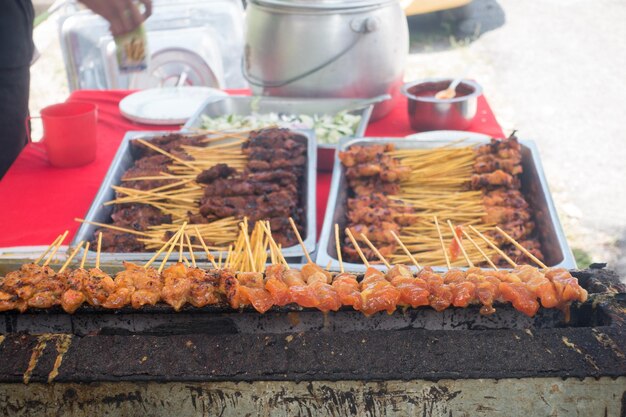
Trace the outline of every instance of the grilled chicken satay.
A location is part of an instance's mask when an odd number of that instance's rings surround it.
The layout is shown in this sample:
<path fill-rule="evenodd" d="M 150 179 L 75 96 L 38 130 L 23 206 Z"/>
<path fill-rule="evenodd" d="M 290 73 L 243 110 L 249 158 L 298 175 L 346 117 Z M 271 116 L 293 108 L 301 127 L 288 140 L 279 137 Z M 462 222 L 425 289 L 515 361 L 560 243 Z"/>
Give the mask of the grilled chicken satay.
<path fill-rule="evenodd" d="M 213 270 L 207 271 L 197 268 L 189 268 L 187 275 L 190 281 L 190 288 L 188 300 L 194 307 L 202 307 L 219 303 L 221 300 L 219 292 L 220 278 L 219 271 Z"/>
<path fill-rule="evenodd" d="M 302 275 L 306 281 L 308 287 L 312 288 L 319 302 L 316 308 L 324 312 L 339 310 L 342 304 L 339 296 L 337 292 L 330 284 L 332 281 L 332 274 L 314 263 L 308 263 L 302 267 Z"/>
<path fill-rule="evenodd" d="M 85 295 L 88 303 L 94 306 L 101 306 L 106 302 L 108 298 L 115 290 L 116 286 L 114 280 L 107 274 L 98 268 L 93 268 L 88 271 L 88 278 L 83 282 Z"/>
<path fill-rule="evenodd" d="M 476 301 L 476 284 L 466 279 L 466 272 L 454 269 L 446 272 L 443 278 L 445 283 L 448 285 L 452 292 L 452 306 L 459 307 L 465 308 L 471 303 Z M 479 268 L 471 268 L 475 270 Z"/>
<path fill-rule="evenodd" d="M 400 298 L 398 304 L 404 306 L 410 306 L 414 308 L 421 306 L 429 305 L 429 296 L 428 285 L 423 279 L 414 277 L 409 268 L 403 265 L 396 265 L 387 272 L 387 278 L 395 288 L 397 288 L 400 293 Z"/>
<path fill-rule="evenodd" d="M 240 305 L 252 305 L 258 312 L 263 313 L 267 311 L 273 306 L 274 302 L 272 295 L 265 287 L 264 277 L 262 273 L 254 272 L 245 272 L 237 274 L 237 278 L 240 284 L 239 289 Z"/>
<path fill-rule="evenodd" d="M 360 289 L 360 285 L 354 274 L 344 272 L 337 275 L 334 278 L 331 285 L 336 292 L 342 305 L 351 306 L 356 310 L 362 310 L 362 301 Z"/>
<path fill-rule="evenodd" d="M 23 312 L 28 308 L 30 299 L 34 296 L 49 291 L 47 287 L 49 283 L 56 275 L 52 268 L 29 263 L 24 265 L 17 271 L 9 272 L 4 279 L 0 291 L 0 309 L 4 311 L 12 309 L 16 309 Z M 51 302 L 49 294 L 42 294 L 34 300 L 32 307 L 36 307 Z"/>
<path fill-rule="evenodd" d="M 85 291 L 85 284 L 89 279 L 89 272 L 83 268 L 79 268 L 60 274 L 59 275 L 60 279 L 64 281 L 65 289 L 61 297 L 61 306 L 63 310 L 70 314 L 74 313 L 81 305 L 87 301 L 87 297 Z"/>
<path fill-rule="evenodd" d="M 110 309 L 109 305 L 113 305 L 116 303 L 131 304 L 133 308 L 139 308 L 145 305 L 155 305 L 161 298 L 162 283 L 161 278 L 157 271 L 153 268 L 145 268 L 129 262 L 124 262 L 125 270 L 118 273 L 115 278 L 116 290 L 109 298 L 104 306 Z"/>
<path fill-rule="evenodd" d="M 553 282 L 548 279 L 540 270 L 529 265 L 521 265 L 513 272 L 540 300 L 543 307 L 548 308 L 554 308 L 560 304 L 560 300 Z"/>
<path fill-rule="evenodd" d="M 27 303 L 29 307 L 38 308 L 50 308 L 61 303 L 61 298 L 65 288 L 63 281 L 59 278 L 57 274 L 52 271 L 34 285 L 32 294 Z"/>
<path fill-rule="evenodd" d="M 318 306 L 320 302 L 315 293 L 314 289 L 307 285 L 300 271 L 293 269 L 286 270 L 283 275 L 283 281 L 288 285 L 292 301 L 303 307 L 313 308 Z"/>
<path fill-rule="evenodd" d="M 182 308 L 187 301 L 191 288 L 191 283 L 187 275 L 188 269 L 183 263 L 179 262 L 163 270 L 161 276 L 163 284 L 161 291 L 161 299 L 178 311 Z"/>
<path fill-rule="evenodd" d="M 428 284 L 429 298 L 429 303 L 431 307 L 437 311 L 443 311 L 451 305 L 454 297 L 451 289 L 444 281 L 442 276 L 433 272 L 431 268 L 425 267 L 417 276 L 422 279 Z"/>
<path fill-rule="evenodd" d="M 550 280 L 554 285 L 558 299 L 559 299 L 561 304 L 566 303 L 570 303 L 573 301 L 585 302 L 588 297 L 587 291 L 579 285 L 578 280 L 570 274 L 568 270 L 561 268 L 554 268 L 548 270 L 545 274 L 546 278 Z"/>
<path fill-rule="evenodd" d="M 379 311 L 386 311 L 390 314 L 394 312 L 400 299 L 400 291 L 396 288 L 387 280 L 382 272 L 371 267 L 367 269 L 361 282 L 361 293 L 362 303 L 361 310 L 364 314 L 369 315 L 373 314 Z"/>
<path fill-rule="evenodd" d="M 479 270 L 475 268 L 471 268 L 466 275 L 466 280 L 474 284 L 475 286 L 474 294 L 477 299 L 482 305 L 480 309 L 480 314 L 485 315 L 489 315 L 495 313 L 495 309 L 492 304 L 501 299 L 499 288 L 500 280 L 496 275 L 499 271 L 489 271 Z"/>
<path fill-rule="evenodd" d="M 283 278 L 284 275 L 287 270 L 284 265 L 280 264 L 275 265 L 271 265 L 266 268 L 265 275 L 265 287 L 271 295 L 276 306 L 284 306 L 292 302 L 291 293 L 290 295 L 289 287 Z"/>
<path fill-rule="evenodd" d="M 539 302 L 537 301 L 537 297 L 534 292 L 530 290 L 526 284 L 522 282 L 500 282 L 499 286 L 499 290 L 504 300 L 511 302 L 515 309 L 525 314 L 530 317 L 533 317 L 537 312 L 539 308 Z"/>

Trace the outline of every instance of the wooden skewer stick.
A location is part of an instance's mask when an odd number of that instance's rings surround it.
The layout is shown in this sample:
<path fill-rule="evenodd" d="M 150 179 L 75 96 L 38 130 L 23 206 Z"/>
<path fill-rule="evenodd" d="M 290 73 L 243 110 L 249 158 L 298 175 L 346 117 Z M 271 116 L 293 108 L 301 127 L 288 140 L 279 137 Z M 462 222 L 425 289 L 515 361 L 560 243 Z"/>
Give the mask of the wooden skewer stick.
<path fill-rule="evenodd" d="M 461 250 L 462 253 L 465 259 L 469 266 L 470 267 L 474 267 L 473 263 L 467 254 L 461 241 L 458 237 L 453 226 L 451 221 L 447 219 L 447 223 L 452 233 L 453 237 L 453 238 Z"/>
<path fill-rule="evenodd" d="M 67 229 L 61 236 L 57 243 L 55 245 L 53 250 L 50 255 L 44 263 L 43 266 L 47 266 L 51 261 L 56 254 L 62 243 L 65 239 L 67 235 L 69 232 Z"/>
<path fill-rule="evenodd" d="M 85 220 L 80 218 L 75 218 L 75 221 L 82 223 L 92 224 L 93 225 L 110 229 L 136 235 L 149 237 L 149 234 L 131 229 L 121 227 L 108 224 L 90 221 Z"/>
<path fill-rule="evenodd" d="M 249 239 L 247 226 L 242 223 L 240 223 L 241 230 L 243 234 L 244 240 L 245 246 L 246 244 L 246 249 L 250 262 L 252 269 L 253 272 L 257 272 L 254 263 L 254 259 L 252 253 L 250 241 Z"/>
<path fill-rule="evenodd" d="M 289 221 L 293 229 L 297 239 L 303 250 L 305 256 L 307 260 L 307 262 L 312 264 L 313 262 L 302 239 L 300 234 L 293 219 L 289 216 Z"/>
<path fill-rule="evenodd" d="M 462 231 L 464 235 L 473 245 L 481 254 L 489 265 L 495 270 L 497 271 L 498 269 L 496 265 L 494 264 L 490 258 L 480 247 L 473 239 L 465 230 L 462 230 Z"/>
<path fill-rule="evenodd" d="M 271 231 L 271 227 L 269 221 L 264 222 L 260 222 L 265 232 L 269 239 L 270 245 L 273 249 L 276 255 L 278 261 L 284 264 L 287 270 L 289 269 L 288 264 L 281 251 L 279 246 L 276 243 L 272 235 Z"/>
<path fill-rule="evenodd" d="M 99 232 L 98 236 L 97 247 L 96 259 L 95 266 L 96 269 L 99 269 L 100 264 L 100 260 L 102 243 L 102 232 Z"/>
<path fill-rule="evenodd" d="M 357 251 L 357 252 L 365 266 L 369 269 L 370 265 L 367 259 L 356 241 L 349 228 L 346 228 L 345 231 L 346 235 L 347 235 Z"/>
<path fill-rule="evenodd" d="M 489 239 L 481 233 L 475 228 L 471 225 L 470 224 L 470 229 L 474 232 L 484 241 L 491 247 L 510 264 L 513 268 L 517 268 L 517 264 L 507 255 L 496 245 Z"/>
<path fill-rule="evenodd" d="M 56 237 L 56 238 L 48 247 L 42 254 L 42 255 L 33 262 L 36 266 L 52 249 L 53 248 L 54 248 L 58 242 L 59 239 L 61 238 L 62 234 L 61 234 Z"/>
<path fill-rule="evenodd" d="M 339 263 L 341 273 L 344 273 L 344 268 L 342 256 L 341 249 L 339 234 L 339 228 L 338 223 L 334 225 L 335 236 L 335 240 L 337 255 Z"/>
<path fill-rule="evenodd" d="M 451 269 L 451 265 L 450 262 L 445 246 L 439 225 L 438 221 L 437 216 L 434 216 L 434 220 L 438 235 L 440 242 L 441 247 L 446 263 L 448 269 Z"/>
<path fill-rule="evenodd" d="M 84 252 L 81 261 L 79 269 L 84 269 L 84 267 L 89 249 L 90 245 L 90 242 L 87 242 L 85 246 Z"/>
<path fill-rule="evenodd" d="M 497 226 L 494 228 L 507 239 L 511 243 L 524 253 L 527 257 L 533 261 L 543 269 L 548 269 L 548 266 L 546 265 L 529 251 L 520 244 L 507 233 L 499 227 Z"/>
<path fill-rule="evenodd" d="M 136 139 L 136 141 L 170 158 L 175 161 L 180 163 L 198 172 L 201 172 L 201 170 L 188 162 L 171 154 L 160 148 L 148 142 L 141 139 Z"/>
<path fill-rule="evenodd" d="M 177 244 L 177 241 L 182 233 L 183 228 L 181 227 L 176 233 L 173 238 L 169 248 L 157 271 L 160 275 L 171 254 Z M 186 226 L 186 222 L 185 221 L 184 226 Z"/>
<path fill-rule="evenodd" d="M 190 256 L 192 261 L 192 265 L 195 269 L 197 267 L 196 264 L 195 255 L 193 251 L 193 247 L 192 247 L 190 238 L 188 234 L 185 234 L 185 236 L 190 254 Z"/>
<path fill-rule="evenodd" d="M 397 242 L 399 244 L 406 254 L 417 268 L 421 269 L 421 267 L 417 260 L 404 244 L 392 229 L 390 232 Z"/>
<path fill-rule="evenodd" d="M 222 267 L 223 253 L 223 252 L 224 251 L 219 251 L 218 268 L 219 269 L 223 268 Z M 230 244 L 229 246 L 229 251 L 230 249 Z"/>
<path fill-rule="evenodd" d="M 198 238 L 203 248 L 204 249 L 208 259 L 212 264 L 214 268 L 218 269 L 218 265 L 216 264 L 215 259 L 211 253 L 210 252 L 201 234 L 197 226 L 194 226 L 195 231 Z M 221 250 L 220 253 L 221 255 Z"/>
<path fill-rule="evenodd" d="M 184 240 L 185 230 L 184 232 L 185 227 L 183 226 L 181 233 L 179 237 L 179 256 L 178 261 L 179 263 L 183 261 L 183 250 L 184 244 L 185 238 Z"/>
<path fill-rule="evenodd" d="M 229 264 L 233 249 L 233 245 L 229 245 L 229 246 L 226 258 L 224 262 L 224 268 L 228 268 L 230 266 Z M 221 258 L 220 260 L 220 268 L 221 266 Z M 221 257 L 221 254 L 220 255 Z"/>
<path fill-rule="evenodd" d="M 77 253 L 81 248 L 84 242 L 84 241 L 81 240 L 78 245 L 72 252 L 66 261 L 57 273 L 57 274 L 61 274 L 65 270 Z"/>
<path fill-rule="evenodd" d="M 365 234 L 361 233 L 361 237 L 365 242 L 368 246 L 376 255 L 383 263 L 388 269 L 392 269 L 390 264 L 382 255 L 379 251 L 366 236 Z"/>
<path fill-rule="evenodd" d="M 171 245 L 173 241 L 177 239 L 178 234 L 177 232 L 172 235 L 172 236 L 166 243 L 161 246 L 161 247 L 155 254 L 144 266 L 144 268 L 148 268 L 158 257 L 165 249 Z"/>

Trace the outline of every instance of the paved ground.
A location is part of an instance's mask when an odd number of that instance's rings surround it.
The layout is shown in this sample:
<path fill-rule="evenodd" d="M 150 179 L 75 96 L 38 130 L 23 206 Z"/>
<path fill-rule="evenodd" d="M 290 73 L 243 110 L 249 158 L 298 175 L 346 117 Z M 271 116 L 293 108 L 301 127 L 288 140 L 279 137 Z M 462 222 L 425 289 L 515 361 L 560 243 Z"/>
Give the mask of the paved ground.
<path fill-rule="evenodd" d="M 454 76 L 471 67 L 469 75 L 483 85 L 486 95 L 505 130 L 518 129 L 520 136 L 537 140 L 551 189 L 571 246 L 586 251 L 594 262 L 607 262 L 626 276 L 626 150 L 626 135 L 622 126 L 626 121 L 626 29 L 626 3 L 622 0 L 596 0 L 592 2 L 580 0 L 476 0 L 469 9 L 469 18 L 458 25 L 436 15 L 410 19 L 412 46 L 406 78 L 410 80 L 433 75 Z M 68 93 L 55 22 L 49 20 L 35 31 L 36 45 L 44 52 L 32 70 L 31 110 L 36 114 L 41 107 L 64 99 Z"/>

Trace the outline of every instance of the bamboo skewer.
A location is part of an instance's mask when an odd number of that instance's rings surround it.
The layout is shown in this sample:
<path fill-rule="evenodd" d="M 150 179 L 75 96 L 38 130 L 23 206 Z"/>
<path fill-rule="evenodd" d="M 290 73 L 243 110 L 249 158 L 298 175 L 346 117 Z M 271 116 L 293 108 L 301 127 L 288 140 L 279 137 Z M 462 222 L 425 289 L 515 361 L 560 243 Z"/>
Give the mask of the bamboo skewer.
<path fill-rule="evenodd" d="M 341 249 L 339 234 L 339 228 L 338 224 L 335 224 L 334 227 L 335 236 L 335 240 L 337 255 L 339 263 L 340 271 L 342 273 L 344 273 L 344 268 L 342 256 Z"/>
<path fill-rule="evenodd" d="M 179 158 L 148 142 L 141 139 L 136 139 L 136 141 L 150 148 L 151 149 L 164 155 L 179 163 L 188 167 L 198 172 L 202 171 L 198 168 L 193 166 L 186 161 Z"/>
<path fill-rule="evenodd" d="M 169 257 L 176 246 L 177 242 L 177 241 L 182 233 L 187 224 L 186 221 L 183 225 L 172 238 L 171 241 L 172 241 L 168 250 L 157 271 L 158 271 L 159 275 L 162 271 L 169 258 Z"/>
<path fill-rule="evenodd" d="M 144 266 L 144 268 L 148 268 L 158 257 L 177 237 L 177 234 L 173 234 L 171 238 L 164 244 L 161 247 L 155 254 Z"/>
<path fill-rule="evenodd" d="M 274 249 L 276 256 L 280 262 L 284 264 L 287 270 L 289 270 L 289 266 L 280 249 L 279 245 L 277 245 L 272 235 L 271 231 L 271 227 L 269 221 L 264 222 L 260 222 L 263 228 L 269 239 L 270 246 Z"/>
<path fill-rule="evenodd" d="M 241 223 L 240 222 L 240 226 L 243 234 L 244 241 L 246 248 L 250 261 L 253 272 L 257 272 L 256 268 L 253 262 L 253 258 L 248 231 L 247 224 Z"/>
<path fill-rule="evenodd" d="M 302 249 L 307 260 L 307 262 L 312 264 L 313 262 L 303 241 L 294 221 L 291 217 L 289 217 L 289 221 L 293 229 L 297 239 Z"/>
<path fill-rule="evenodd" d="M 450 220 L 447 220 L 447 223 L 452 233 L 454 241 L 456 242 L 460 249 L 465 259 L 469 266 L 470 267 L 474 267 L 474 265 L 470 258 L 468 256 L 461 241 L 457 235 L 452 224 Z"/>
<path fill-rule="evenodd" d="M 90 242 L 87 242 L 85 246 L 83 255 L 81 261 L 79 269 L 84 269 L 84 267 L 89 249 L 90 245 Z"/>
<path fill-rule="evenodd" d="M 183 251 L 184 243 L 185 227 L 184 225 L 181 229 L 181 233 L 179 237 L 179 254 L 178 261 L 179 263 L 182 262 L 183 258 Z"/>
<path fill-rule="evenodd" d="M 513 268 L 517 268 L 517 265 L 512 259 L 485 236 L 472 226 L 469 226 L 472 231 L 474 232 L 484 241 L 491 247 L 510 264 Z"/>
<path fill-rule="evenodd" d="M 213 256 L 210 252 L 197 226 L 193 225 L 197 236 L 203 248 L 204 249 L 208 259 L 214 267 L 215 268 L 217 269 L 218 267 Z"/>
<path fill-rule="evenodd" d="M 463 231 L 462 231 L 464 235 L 473 245 L 480 253 L 486 261 L 493 269 L 497 271 L 498 267 L 495 265 L 491 259 L 480 247 L 473 239 L 464 229 Z"/>
<path fill-rule="evenodd" d="M 541 261 L 520 244 L 507 233 L 499 227 L 497 226 L 494 228 L 507 239 L 511 243 L 520 250 L 529 258 L 542 268 L 547 269 L 549 268 Z"/>
<path fill-rule="evenodd" d="M 185 234 L 185 236 L 190 254 L 190 255 L 192 262 L 193 267 L 196 268 L 196 264 L 195 255 L 192 248 L 191 241 L 188 234 Z"/>
<path fill-rule="evenodd" d="M 49 253 L 52 248 L 56 246 L 56 245 L 59 240 L 63 235 L 61 234 L 56 237 L 56 238 L 48 247 L 42 254 L 42 255 L 37 258 L 33 263 L 36 265 Z"/>
<path fill-rule="evenodd" d="M 434 220 L 442 250 L 446 263 L 448 269 L 451 269 L 451 265 L 450 262 L 445 246 L 443 239 L 443 238 L 439 225 L 438 221 L 437 216 L 434 216 Z"/>
<path fill-rule="evenodd" d="M 97 245 L 96 259 L 95 266 L 96 269 L 99 269 L 100 263 L 101 252 L 102 244 L 102 232 L 99 232 L 98 236 Z"/>
<path fill-rule="evenodd" d="M 367 268 L 370 268 L 370 265 L 367 259 L 363 253 L 357 242 L 348 227 L 347 229 L 346 227 L 345 232 L 346 234 L 354 246 L 359 256 L 364 264 Z"/>
<path fill-rule="evenodd" d="M 47 266 L 49 264 L 56 254 L 69 232 L 67 229 L 61 236 L 57 243 L 54 246 L 54 248 L 50 255 L 44 263 L 43 266 Z"/>
<path fill-rule="evenodd" d="M 113 230 L 120 231 L 126 233 L 133 234 L 141 236 L 149 236 L 149 234 L 131 229 L 121 227 L 108 224 L 91 221 L 79 218 L 73 219 L 78 222 L 83 223 L 92 224 L 92 225 L 110 229 Z"/>
<path fill-rule="evenodd" d="M 66 261 L 56 274 L 60 274 L 64 272 L 64 271 L 81 248 L 84 242 L 84 241 L 81 240 L 77 246 L 72 252 Z"/>
<path fill-rule="evenodd" d="M 417 260 L 400 239 L 393 230 L 390 230 L 390 232 L 394 238 L 410 259 L 413 263 L 418 269 L 421 269 L 421 267 Z"/>
<path fill-rule="evenodd" d="M 376 255 L 383 263 L 388 269 L 391 269 L 391 265 L 389 263 L 382 255 L 379 251 L 365 235 L 365 234 L 361 233 L 361 237 L 365 242 L 368 246 Z"/>

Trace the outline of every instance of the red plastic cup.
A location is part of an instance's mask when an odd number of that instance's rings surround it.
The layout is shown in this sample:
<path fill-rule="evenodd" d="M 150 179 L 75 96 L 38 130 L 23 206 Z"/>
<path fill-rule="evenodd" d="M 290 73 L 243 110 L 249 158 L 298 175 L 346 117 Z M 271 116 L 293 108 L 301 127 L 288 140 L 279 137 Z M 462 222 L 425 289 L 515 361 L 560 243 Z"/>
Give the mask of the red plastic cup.
<path fill-rule="evenodd" d="M 50 164 L 56 167 L 63 168 L 76 167 L 88 164 L 94 160 L 96 155 L 97 141 L 96 125 L 97 117 L 97 108 L 95 104 L 83 102 L 69 102 L 52 105 L 44 108 L 40 112 L 44 130 L 43 138 L 41 142 L 45 148 Z"/>

